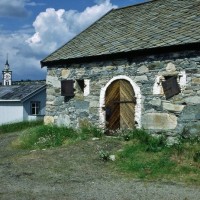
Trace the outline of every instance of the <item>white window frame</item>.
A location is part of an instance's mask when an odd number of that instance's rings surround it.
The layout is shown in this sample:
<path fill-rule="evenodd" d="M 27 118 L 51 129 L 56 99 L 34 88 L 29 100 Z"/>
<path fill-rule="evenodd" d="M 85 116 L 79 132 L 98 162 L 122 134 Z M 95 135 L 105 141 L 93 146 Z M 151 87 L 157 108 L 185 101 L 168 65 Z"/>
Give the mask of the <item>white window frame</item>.
<path fill-rule="evenodd" d="M 40 101 L 31 101 L 31 115 L 39 115 L 40 113 Z"/>

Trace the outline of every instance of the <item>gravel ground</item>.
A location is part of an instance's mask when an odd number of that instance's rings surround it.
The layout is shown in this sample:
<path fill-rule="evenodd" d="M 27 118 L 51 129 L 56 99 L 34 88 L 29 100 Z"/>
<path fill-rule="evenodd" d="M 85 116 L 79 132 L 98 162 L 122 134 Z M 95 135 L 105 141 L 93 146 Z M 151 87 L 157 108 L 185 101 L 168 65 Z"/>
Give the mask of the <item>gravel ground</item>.
<path fill-rule="evenodd" d="M 1 182 L 0 187 L 0 200 L 49 200 L 53 199 L 60 200 L 145 200 L 200 200 L 200 187 L 194 186 L 187 186 L 183 184 L 158 182 L 144 182 L 126 177 L 111 170 L 107 163 L 105 163 L 98 159 L 97 150 L 98 146 L 106 145 L 106 148 L 120 148 L 118 142 L 92 141 L 83 141 L 79 143 L 65 147 L 51 150 L 40 150 L 36 151 L 13 149 L 10 145 L 20 133 L 11 133 L 13 134 L 0 135 L 0 178 Z"/>

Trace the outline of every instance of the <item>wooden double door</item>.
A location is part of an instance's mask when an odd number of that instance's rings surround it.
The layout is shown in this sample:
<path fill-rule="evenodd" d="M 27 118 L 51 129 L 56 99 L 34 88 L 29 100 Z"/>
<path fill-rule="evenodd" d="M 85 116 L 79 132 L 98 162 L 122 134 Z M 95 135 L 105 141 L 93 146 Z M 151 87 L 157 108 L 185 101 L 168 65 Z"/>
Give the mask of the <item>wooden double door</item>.
<path fill-rule="evenodd" d="M 123 80 L 117 80 L 111 83 L 109 87 L 107 88 L 106 93 L 105 101 L 106 119 L 106 127 L 108 131 L 109 134 L 111 130 L 124 129 L 128 129 L 128 128 L 132 129 L 135 128 L 135 110 L 136 100 L 134 91 L 132 85 L 126 80 L 121 79 Z"/>

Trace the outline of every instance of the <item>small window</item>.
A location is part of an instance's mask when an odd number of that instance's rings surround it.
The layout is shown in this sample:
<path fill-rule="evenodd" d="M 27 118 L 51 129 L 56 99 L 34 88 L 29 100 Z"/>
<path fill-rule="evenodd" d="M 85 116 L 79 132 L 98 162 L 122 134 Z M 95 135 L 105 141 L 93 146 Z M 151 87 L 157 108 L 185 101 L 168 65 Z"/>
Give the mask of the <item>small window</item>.
<path fill-rule="evenodd" d="M 61 83 L 61 95 L 67 97 L 73 97 L 74 95 L 74 81 L 72 80 L 62 80 Z"/>
<path fill-rule="evenodd" d="M 83 96 L 88 96 L 90 92 L 90 80 L 77 79 L 77 80 L 73 81 L 75 80 L 62 80 L 61 83 L 61 95 L 66 97 Z"/>
<path fill-rule="evenodd" d="M 168 99 L 174 96 L 175 95 L 179 94 L 181 91 L 179 85 L 177 81 L 177 77 L 175 76 L 166 76 L 165 79 L 166 80 L 162 82 L 162 86 L 164 91 L 164 93 L 166 97 L 166 99 Z"/>
<path fill-rule="evenodd" d="M 76 95 L 88 96 L 90 92 L 90 80 L 86 79 L 82 80 L 76 80 L 75 83 L 75 87 Z"/>
<path fill-rule="evenodd" d="M 34 115 L 38 115 L 40 111 L 40 102 L 38 101 L 33 101 L 35 102 L 31 102 L 31 114 Z"/>
<path fill-rule="evenodd" d="M 84 92 L 85 85 L 84 80 L 76 80 L 80 90 L 83 92 Z"/>
<path fill-rule="evenodd" d="M 84 96 L 85 84 L 84 80 L 75 80 L 74 88 L 75 92 L 75 96 L 79 97 L 83 97 Z"/>

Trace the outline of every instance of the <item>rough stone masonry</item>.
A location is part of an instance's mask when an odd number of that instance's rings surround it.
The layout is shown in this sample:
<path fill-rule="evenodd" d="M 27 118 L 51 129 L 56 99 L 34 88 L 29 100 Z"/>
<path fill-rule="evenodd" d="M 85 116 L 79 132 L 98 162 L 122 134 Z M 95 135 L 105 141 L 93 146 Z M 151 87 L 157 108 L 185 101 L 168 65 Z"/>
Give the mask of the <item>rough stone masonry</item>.
<path fill-rule="evenodd" d="M 105 113 L 103 105 L 105 96 L 101 95 L 106 91 L 106 86 L 114 80 L 121 79 L 125 79 L 131 82 L 135 91 L 137 100 L 135 118 L 137 128 L 143 128 L 150 132 L 159 133 L 163 132 L 171 137 L 181 134 L 187 137 L 191 137 L 200 136 L 200 61 L 199 52 L 195 51 L 183 51 L 185 52 L 170 53 L 134 58 L 132 60 L 124 59 L 119 59 L 76 64 L 72 64 L 60 66 L 49 67 L 47 77 L 47 97 L 46 108 L 45 125 L 50 123 L 78 128 L 82 123 L 88 123 L 105 128 Z M 162 82 L 173 76 L 175 76 L 180 88 L 180 92 L 166 100 L 166 95 L 163 90 Z M 74 80 L 74 85 L 75 95 L 71 98 L 67 98 L 61 95 L 61 80 Z M 78 79 L 85 81 L 84 91 L 81 92 L 76 83 Z"/>

